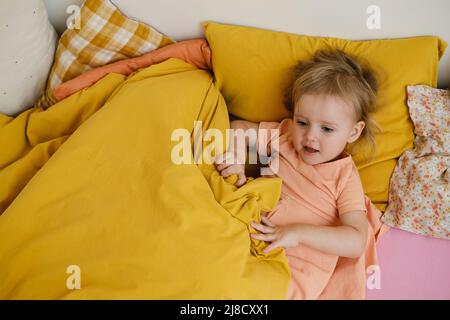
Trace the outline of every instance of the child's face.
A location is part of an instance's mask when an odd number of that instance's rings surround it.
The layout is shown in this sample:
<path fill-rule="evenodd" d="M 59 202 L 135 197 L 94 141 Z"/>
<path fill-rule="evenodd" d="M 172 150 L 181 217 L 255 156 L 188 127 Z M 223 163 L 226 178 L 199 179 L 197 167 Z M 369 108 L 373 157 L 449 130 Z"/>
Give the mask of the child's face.
<path fill-rule="evenodd" d="M 292 132 L 293 142 L 295 148 L 298 154 L 302 157 L 303 161 L 311 165 L 332 161 L 340 156 L 348 143 L 356 141 L 359 137 L 364 127 L 364 121 L 356 122 L 352 107 L 339 97 L 322 94 L 306 94 L 296 103 L 294 112 Z"/>

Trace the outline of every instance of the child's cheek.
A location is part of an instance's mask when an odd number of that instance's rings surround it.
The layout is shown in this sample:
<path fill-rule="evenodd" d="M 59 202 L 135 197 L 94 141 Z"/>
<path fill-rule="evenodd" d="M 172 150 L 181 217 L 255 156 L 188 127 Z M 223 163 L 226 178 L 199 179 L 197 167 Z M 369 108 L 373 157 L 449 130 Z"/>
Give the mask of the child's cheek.
<path fill-rule="evenodd" d="M 302 140 L 301 135 L 297 134 L 298 135 L 294 135 L 292 141 L 293 139 L 293 145 L 297 152 L 301 150 L 302 148 Z"/>

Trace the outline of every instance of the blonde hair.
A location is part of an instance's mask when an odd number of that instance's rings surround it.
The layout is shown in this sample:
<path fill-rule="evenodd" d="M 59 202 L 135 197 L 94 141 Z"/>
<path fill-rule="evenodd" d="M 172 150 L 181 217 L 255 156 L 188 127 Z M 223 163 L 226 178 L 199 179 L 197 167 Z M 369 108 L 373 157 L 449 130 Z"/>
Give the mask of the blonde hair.
<path fill-rule="evenodd" d="M 312 60 L 299 63 L 295 68 L 294 73 L 294 79 L 289 87 L 286 95 L 285 106 L 290 112 L 294 113 L 295 105 L 304 94 L 325 94 L 340 97 L 352 106 L 357 121 L 364 121 L 365 125 L 359 140 L 363 139 L 367 141 L 373 155 L 375 148 L 374 132 L 379 130 L 377 123 L 369 114 L 375 110 L 376 96 L 378 88 L 378 84 L 374 73 L 367 65 L 363 67 L 357 62 L 356 58 L 336 49 L 337 50 L 323 50 L 316 52 Z M 354 144 L 348 147 L 350 153 L 354 153 L 356 149 Z"/>

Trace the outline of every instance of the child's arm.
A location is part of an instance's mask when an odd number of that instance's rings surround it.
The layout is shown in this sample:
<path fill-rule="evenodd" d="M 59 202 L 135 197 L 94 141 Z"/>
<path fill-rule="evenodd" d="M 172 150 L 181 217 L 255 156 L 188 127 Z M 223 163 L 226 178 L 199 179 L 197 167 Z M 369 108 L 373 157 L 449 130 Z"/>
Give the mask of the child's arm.
<path fill-rule="evenodd" d="M 236 151 L 236 147 L 239 146 L 236 135 L 233 135 L 234 143 L 229 145 L 233 145 L 234 147 L 232 150 L 230 147 L 226 153 L 217 157 L 215 162 L 217 170 L 219 171 L 222 176 L 227 177 L 233 174 L 237 174 L 238 178 L 235 184 L 239 187 L 246 183 L 245 164 L 245 160 L 247 156 L 247 152 L 248 146 L 250 142 L 248 135 L 245 135 L 245 141 L 242 149 Z M 230 123 L 230 128 L 234 130 L 241 129 L 245 131 L 249 129 L 257 130 L 255 132 L 256 134 L 259 126 L 258 123 L 254 123 L 249 121 L 241 120 L 235 120 Z M 235 160 L 236 163 L 230 163 L 230 157 Z M 237 161 L 239 158 L 241 161 Z"/>
<path fill-rule="evenodd" d="M 257 132 L 259 125 L 260 124 L 244 120 L 235 120 L 230 122 L 230 128 L 234 130 L 238 129 L 242 129 L 245 131 L 249 129 L 255 130 Z M 245 145 L 246 151 L 249 144 L 249 139 L 247 135 L 245 138 Z"/>
<path fill-rule="evenodd" d="M 368 227 L 367 220 L 364 211 L 353 211 L 340 215 L 342 226 L 318 226 L 302 224 L 295 224 L 284 226 L 277 226 L 272 223 L 264 216 L 262 218 L 262 224 L 252 223 L 253 228 L 263 233 L 259 234 L 251 234 L 253 238 L 265 241 L 272 242 L 265 250 L 266 253 L 277 247 L 293 247 L 302 244 L 329 254 L 352 258 L 360 257 L 364 252 L 366 246 Z"/>

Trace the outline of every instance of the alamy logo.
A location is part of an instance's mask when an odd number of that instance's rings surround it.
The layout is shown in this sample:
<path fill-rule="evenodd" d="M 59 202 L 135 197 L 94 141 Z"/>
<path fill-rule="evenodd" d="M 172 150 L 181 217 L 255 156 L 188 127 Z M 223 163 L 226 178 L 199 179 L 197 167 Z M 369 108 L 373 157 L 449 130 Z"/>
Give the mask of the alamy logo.
<path fill-rule="evenodd" d="M 71 275 L 66 279 L 66 286 L 69 290 L 80 289 L 81 289 L 81 270 L 79 266 L 77 265 L 69 265 L 66 270 L 66 273 Z"/>
<path fill-rule="evenodd" d="M 366 24 L 367 28 L 371 30 L 376 29 L 381 29 L 381 10 L 379 6 L 375 5 L 371 5 L 367 7 L 366 12 L 366 13 L 371 15 L 367 18 Z"/>
<path fill-rule="evenodd" d="M 70 14 L 66 21 L 66 25 L 68 29 L 72 30 L 74 29 L 79 30 L 81 27 L 81 20 L 80 7 L 76 5 L 71 5 L 67 7 L 66 12 L 68 14 Z"/>
<path fill-rule="evenodd" d="M 227 129 L 224 136 L 221 130 L 212 128 L 208 129 L 203 133 L 202 126 L 202 121 L 194 121 L 194 126 L 192 135 L 193 139 L 193 147 L 191 143 L 191 133 L 185 128 L 179 128 L 174 130 L 171 135 L 171 141 L 178 143 L 171 149 L 171 159 L 174 164 L 199 164 L 204 163 L 209 164 L 213 164 L 217 157 L 221 156 L 227 164 L 246 164 L 246 155 L 248 155 L 248 164 L 258 164 L 258 158 L 261 165 L 270 165 L 270 168 L 261 167 L 261 175 L 270 175 L 278 172 L 279 164 L 279 129 L 262 129 L 258 130 L 252 129 Z M 222 155 L 224 148 L 228 143 L 228 152 Z M 257 144 L 260 144 L 259 151 Z"/>
<path fill-rule="evenodd" d="M 366 285 L 369 290 L 377 289 L 381 289 L 381 271 L 379 266 L 377 265 L 371 265 L 367 267 L 366 272 L 368 274 L 366 282 Z"/>

